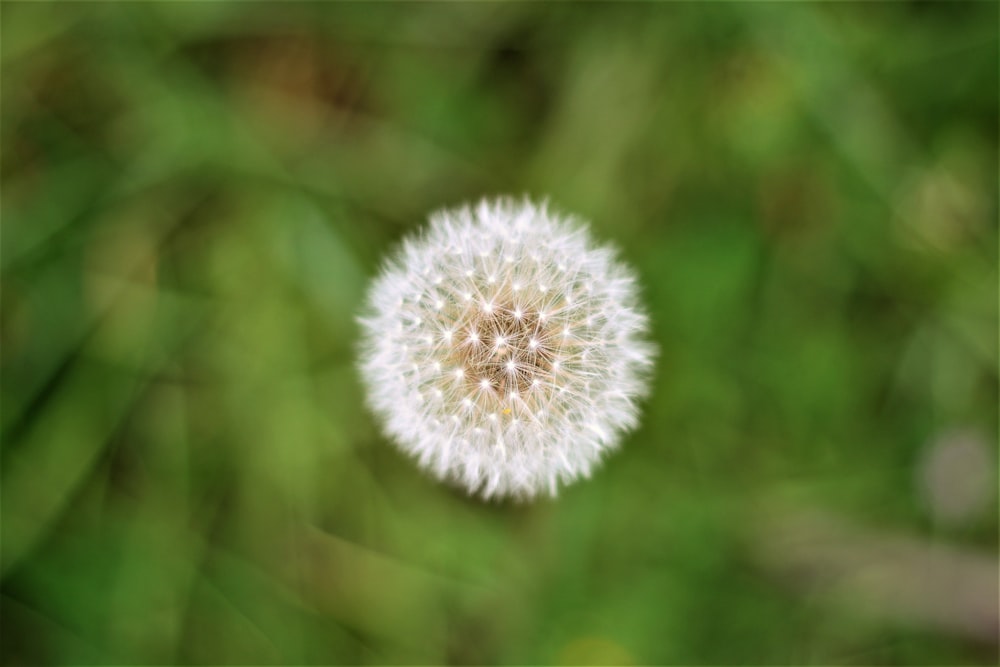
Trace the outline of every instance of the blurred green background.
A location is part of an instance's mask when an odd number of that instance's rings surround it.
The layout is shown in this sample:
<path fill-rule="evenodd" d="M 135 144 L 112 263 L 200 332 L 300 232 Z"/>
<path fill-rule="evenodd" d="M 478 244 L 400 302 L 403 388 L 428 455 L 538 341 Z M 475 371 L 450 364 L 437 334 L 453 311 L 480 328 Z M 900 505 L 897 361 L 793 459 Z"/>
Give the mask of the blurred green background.
<path fill-rule="evenodd" d="M 994 664 L 997 659 L 997 283 L 998 5 L 994 3 L 685 4 L 2 3 L 2 656 L 4 663 L 383 663 Z M 365 408 L 354 364 L 355 316 L 381 258 L 437 208 L 500 193 L 529 194 L 584 217 L 638 269 L 661 355 L 641 427 L 592 479 L 568 488 L 554 501 L 485 504 L 427 479 L 385 440 Z"/>

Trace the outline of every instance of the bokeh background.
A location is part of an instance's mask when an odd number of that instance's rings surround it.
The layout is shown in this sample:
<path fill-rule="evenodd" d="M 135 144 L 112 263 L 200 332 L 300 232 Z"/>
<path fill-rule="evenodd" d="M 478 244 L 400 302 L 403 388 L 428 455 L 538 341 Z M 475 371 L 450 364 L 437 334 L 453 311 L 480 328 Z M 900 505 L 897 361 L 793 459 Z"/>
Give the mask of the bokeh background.
<path fill-rule="evenodd" d="M 778 4 L 346 3 L 4 3 L 2 7 L 2 659 L 6 664 L 208 663 L 995 664 L 997 659 L 998 215 L 998 4 L 990 2 Z M 541 197 L 583 217 L 639 271 L 661 354 L 641 427 L 592 479 L 536 504 L 483 503 L 427 479 L 383 438 L 366 409 L 354 365 L 355 316 L 382 257 L 436 209 L 503 192 Z"/>

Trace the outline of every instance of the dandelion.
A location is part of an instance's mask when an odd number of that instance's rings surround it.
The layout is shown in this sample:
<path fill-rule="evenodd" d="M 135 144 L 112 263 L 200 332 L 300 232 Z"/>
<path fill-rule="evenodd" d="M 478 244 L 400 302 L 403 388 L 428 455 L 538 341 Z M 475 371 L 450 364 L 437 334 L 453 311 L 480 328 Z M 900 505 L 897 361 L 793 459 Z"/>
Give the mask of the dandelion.
<path fill-rule="evenodd" d="M 383 420 L 387 434 L 429 472 L 484 497 L 530 498 L 544 492 L 554 496 L 559 486 L 590 475 L 593 469 L 637 422 L 637 400 L 643 396 L 655 349 L 646 339 L 647 317 L 639 304 L 633 272 L 616 260 L 613 249 L 597 245 L 581 222 L 551 212 L 546 205 L 501 199 L 431 214 L 429 227 L 421 236 L 408 238 L 369 290 L 360 365 L 371 409 Z"/>

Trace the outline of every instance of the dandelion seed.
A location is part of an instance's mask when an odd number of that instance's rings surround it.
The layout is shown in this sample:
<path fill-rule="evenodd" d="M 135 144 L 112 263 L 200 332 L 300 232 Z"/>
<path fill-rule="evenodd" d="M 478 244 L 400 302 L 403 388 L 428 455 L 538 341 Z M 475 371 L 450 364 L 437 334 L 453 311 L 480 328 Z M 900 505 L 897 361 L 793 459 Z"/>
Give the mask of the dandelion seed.
<path fill-rule="evenodd" d="M 638 301 L 632 272 L 592 239 L 581 223 L 527 201 L 502 199 L 433 214 L 428 231 L 409 240 L 370 288 L 367 314 L 362 318 L 363 340 L 360 364 L 371 408 L 381 418 L 386 433 L 432 475 L 457 483 L 475 495 L 530 498 L 589 475 L 592 469 L 637 423 L 637 402 L 645 393 L 654 350 L 646 338 L 647 318 Z M 409 372 L 410 368 L 456 369 L 434 375 Z M 419 345 L 432 332 L 438 345 Z M 455 295 L 447 309 L 439 293 Z M 586 355 L 589 347 L 600 347 L 601 354 Z M 436 400 L 420 399 L 428 391 Z"/>

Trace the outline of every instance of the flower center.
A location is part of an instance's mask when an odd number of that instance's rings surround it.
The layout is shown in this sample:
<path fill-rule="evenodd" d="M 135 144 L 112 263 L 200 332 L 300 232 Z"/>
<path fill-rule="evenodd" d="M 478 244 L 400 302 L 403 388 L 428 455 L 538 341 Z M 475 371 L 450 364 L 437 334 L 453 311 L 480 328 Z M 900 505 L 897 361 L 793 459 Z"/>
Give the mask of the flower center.
<path fill-rule="evenodd" d="M 522 309 L 511 303 L 481 311 L 472 318 L 456 342 L 456 350 L 462 364 L 467 370 L 467 379 L 471 384 L 490 389 L 502 398 L 508 398 L 515 394 L 525 394 L 545 384 L 552 371 L 552 363 L 558 351 L 555 343 L 558 339 L 547 328 L 537 312 Z"/>

